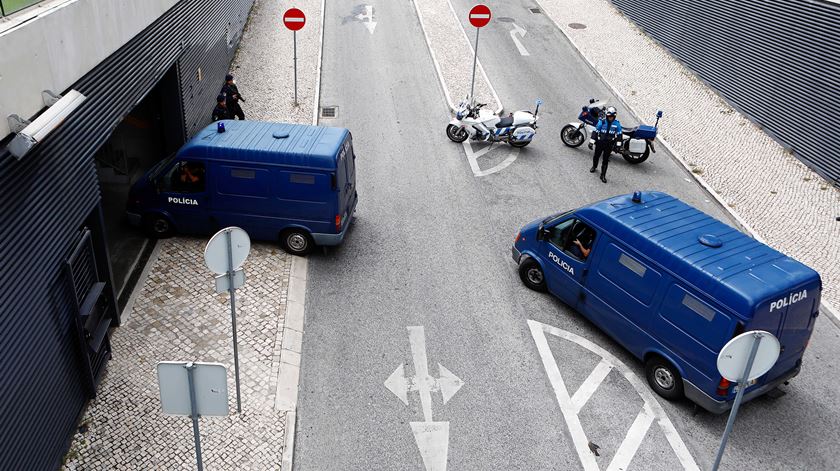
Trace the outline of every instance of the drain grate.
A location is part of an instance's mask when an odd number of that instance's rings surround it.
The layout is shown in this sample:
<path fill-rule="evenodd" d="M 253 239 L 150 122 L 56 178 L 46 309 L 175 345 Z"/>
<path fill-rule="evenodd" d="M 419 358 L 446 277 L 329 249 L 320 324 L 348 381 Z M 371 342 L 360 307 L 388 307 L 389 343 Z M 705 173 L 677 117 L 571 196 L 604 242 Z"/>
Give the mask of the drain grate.
<path fill-rule="evenodd" d="M 567 25 L 572 29 L 586 29 L 587 27 L 586 25 L 579 23 L 571 23 Z"/>
<path fill-rule="evenodd" d="M 534 14 L 541 14 L 542 12 L 540 8 L 529 8 L 530 12 Z"/>
<path fill-rule="evenodd" d="M 319 115 L 323 118 L 336 118 L 338 114 L 338 107 L 336 106 L 325 106 L 321 108 L 321 115 Z"/>

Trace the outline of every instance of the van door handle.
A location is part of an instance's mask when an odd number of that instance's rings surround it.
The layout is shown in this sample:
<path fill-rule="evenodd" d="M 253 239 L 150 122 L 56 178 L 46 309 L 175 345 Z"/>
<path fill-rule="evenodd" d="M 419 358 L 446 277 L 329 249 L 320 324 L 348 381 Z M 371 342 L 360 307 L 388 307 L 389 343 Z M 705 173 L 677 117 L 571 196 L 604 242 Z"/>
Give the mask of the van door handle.
<path fill-rule="evenodd" d="M 584 268 L 582 271 L 582 277 L 585 277 L 588 273 L 588 268 Z"/>

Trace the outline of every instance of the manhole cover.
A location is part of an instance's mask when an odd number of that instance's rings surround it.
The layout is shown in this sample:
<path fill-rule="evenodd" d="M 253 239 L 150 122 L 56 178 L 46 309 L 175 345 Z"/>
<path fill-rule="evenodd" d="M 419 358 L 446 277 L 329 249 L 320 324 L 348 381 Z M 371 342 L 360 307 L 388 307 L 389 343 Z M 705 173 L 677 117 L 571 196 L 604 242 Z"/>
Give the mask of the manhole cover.
<path fill-rule="evenodd" d="M 514 19 L 509 17 L 499 17 L 498 16 L 497 21 L 506 23 L 510 23 L 514 22 Z"/>
<path fill-rule="evenodd" d="M 540 14 L 542 13 L 540 9 L 541 8 L 529 8 L 530 12 L 534 14 Z"/>
<path fill-rule="evenodd" d="M 336 106 L 325 106 L 321 108 L 321 117 L 324 118 L 336 118 L 338 113 L 338 107 Z"/>
<path fill-rule="evenodd" d="M 586 29 L 587 27 L 586 25 L 578 23 L 570 23 L 568 26 L 573 29 Z"/>

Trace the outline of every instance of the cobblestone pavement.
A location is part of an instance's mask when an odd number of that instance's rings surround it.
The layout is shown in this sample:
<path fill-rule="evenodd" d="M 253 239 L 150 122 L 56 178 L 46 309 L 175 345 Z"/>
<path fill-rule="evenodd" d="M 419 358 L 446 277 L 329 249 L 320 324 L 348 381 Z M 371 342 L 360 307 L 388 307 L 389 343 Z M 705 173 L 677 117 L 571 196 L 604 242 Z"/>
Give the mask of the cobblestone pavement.
<path fill-rule="evenodd" d="M 200 424 L 204 462 L 207 469 L 266 469 L 279 467 L 284 443 L 284 412 L 274 410 L 274 398 L 291 258 L 274 245 L 254 244 L 245 265 L 246 285 L 237 292 L 237 317 L 243 414 L 236 415 L 232 338 L 228 294 L 215 294 L 212 277 L 202 262 L 205 239 L 177 238 L 158 242 L 160 252 L 122 326 L 113 331 L 112 344 L 114 354 L 100 385 L 97 398 L 91 402 L 82 420 L 82 431 L 76 434 L 64 469 L 192 469 L 195 464 L 190 418 L 162 415 L 155 367 L 158 360 L 220 362 L 228 368 L 228 384 L 231 416 L 202 418 Z"/>
<path fill-rule="evenodd" d="M 733 210 L 773 247 L 811 266 L 821 274 L 824 286 L 823 300 L 836 307 L 840 306 L 840 224 L 835 219 L 840 213 L 840 191 L 809 169 L 742 115 L 736 111 L 605 0 L 537 0 L 595 68 L 623 97 L 626 102 L 644 118 L 652 117 L 659 108 L 666 112 L 660 124 L 660 134 L 688 164 L 694 174 L 714 189 Z M 586 24 L 586 29 L 572 29 L 570 23 Z M 607 30 L 610 41 L 603 41 Z"/>
<path fill-rule="evenodd" d="M 415 0 L 415 6 L 431 53 L 445 94 L 450 102 L 450 106 L 456 106 L 465 96 L 469 94 L 474 50 L 475 32 L 471 31 L 472 37 L 466 37 L 456 14 L 448 0 Z M 502 105 L 489 83 L 479 60 L 476 73 L 475 92 L 476 102 L 487 103 L 490 109 L 497 110 Z M 479 38 L 479 56 L 481 48 L 481 43 Z M 466 16 L 469 12 L 459 12 Z"/>
<path fill-rule="evenodd" d="M 242 392 L 242 414 L 236 414 L 232 338 L 228 295 L 216 295 L 211 275 L 203 264 L 203 252 L 207 239 L 176 238 L 159 242 L 159 253 L 133 304 L 123 315 L 123 324 L 112 331 L 113 356 L 99 386 L 97 398 L 88 405 L 65 459 L 64 470 L 106 470 L 195 469 L 191 419 L 161 414 L 156 369 L 158 360 L 219 362 L 227 366 L 231 416 L 199 419 L 205 469 L 280 469 L 286 438 L 286 424 L 293 424 L 293 413 L 276 405 L 291 258 L 274 244 L 254 244 L 245 265 L 246 285 L 237 292 L 237 316 Z M 320 50 L 321 0 L 300 0 L 295 5 L 307 14 L 307 26 L 297 34 L 298 58 L 298 106 L 293 105 L 292 33 L 281 26 L 282 12 L 290 6 L 279 0 L 257 0 L 253 9 L 231 68 L 247 101 L 242 105 L 248 119 L 312 124 L 318 94 L 317 75 Z"/>

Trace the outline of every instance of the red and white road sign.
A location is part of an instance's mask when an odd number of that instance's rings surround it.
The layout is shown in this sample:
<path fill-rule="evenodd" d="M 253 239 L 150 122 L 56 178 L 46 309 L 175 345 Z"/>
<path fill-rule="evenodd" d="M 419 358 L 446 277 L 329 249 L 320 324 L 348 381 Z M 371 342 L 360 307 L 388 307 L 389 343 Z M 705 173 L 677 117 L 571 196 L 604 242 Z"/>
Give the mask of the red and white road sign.
<path fill-rule="evenodd" d="M 475 6 L 470 10 L 469 15 L 469 20 L 472 25 L 477 28 L 481 28 L 487 25 L 490 21 L 492 15 L 490 9 L 486 5 L 480 4 Z"/>
<path fill-rule="evenodd" d="M 302 29 L 304 27 L 306 20 L 304 13 L 300 10 L 296 8 L 290 8 L 284 13 L 283 18 L 283 22 L 286 27 L 290 30 L 295 31 Z"/>

